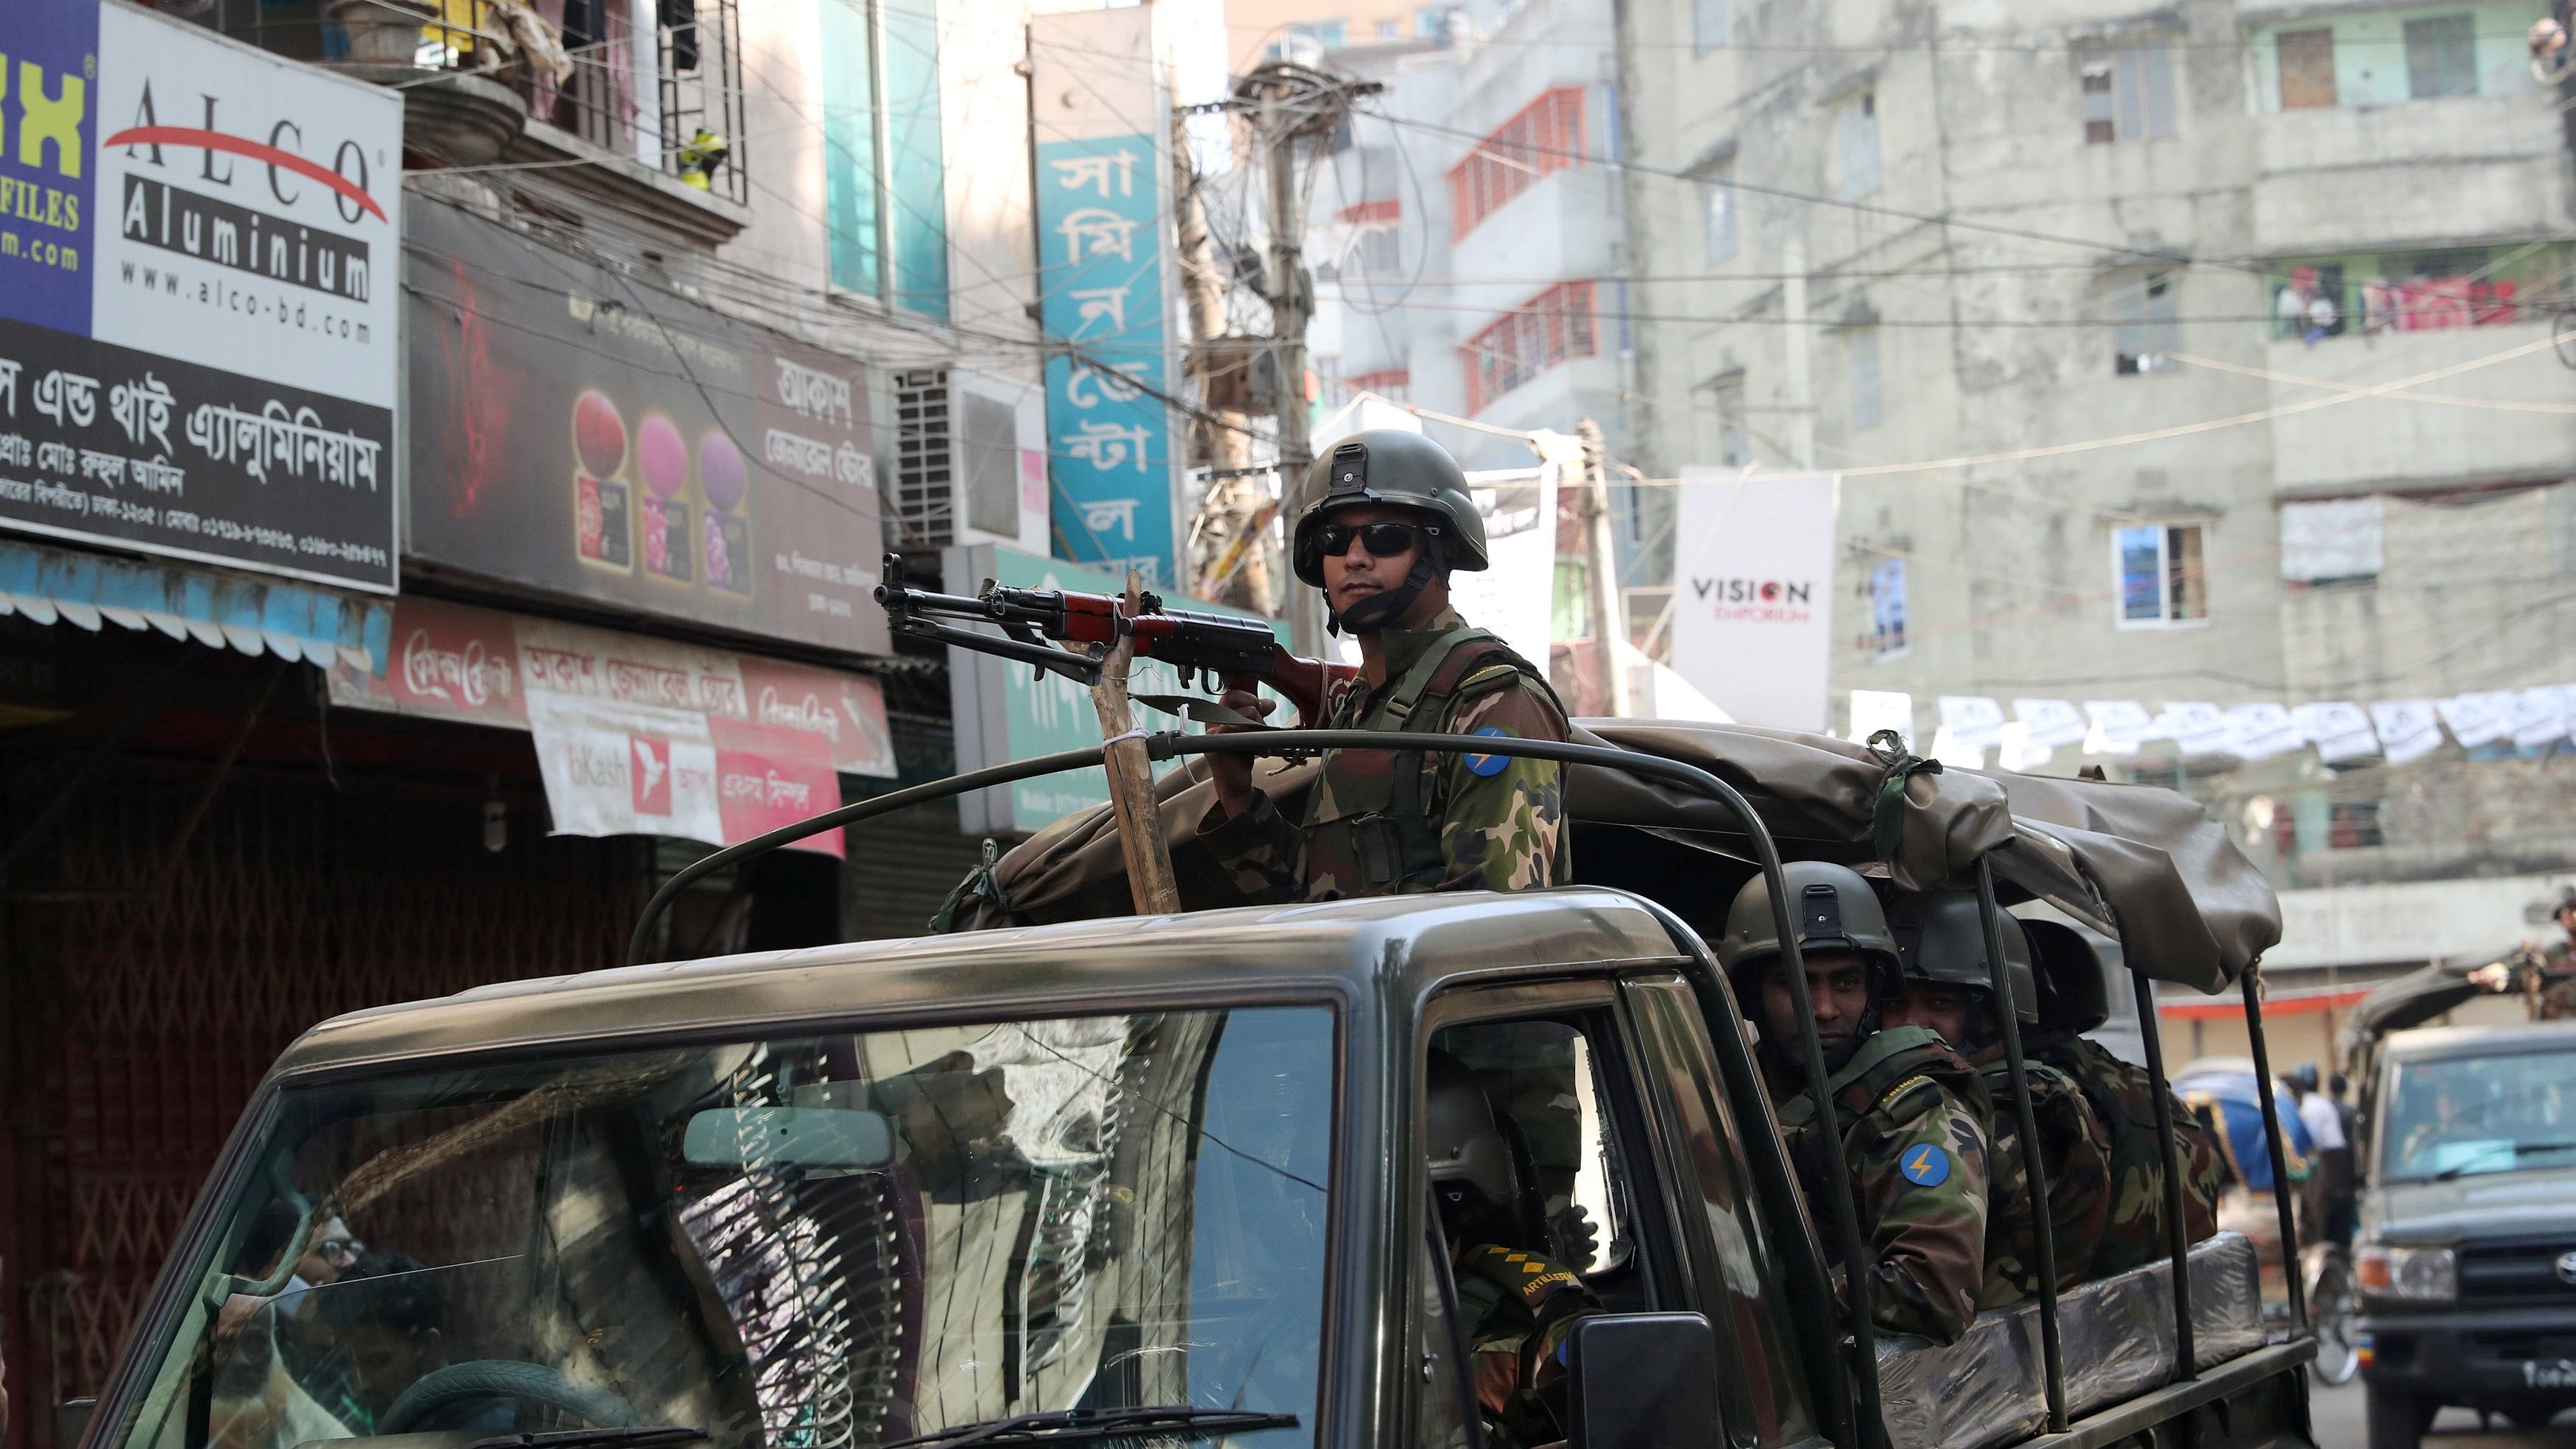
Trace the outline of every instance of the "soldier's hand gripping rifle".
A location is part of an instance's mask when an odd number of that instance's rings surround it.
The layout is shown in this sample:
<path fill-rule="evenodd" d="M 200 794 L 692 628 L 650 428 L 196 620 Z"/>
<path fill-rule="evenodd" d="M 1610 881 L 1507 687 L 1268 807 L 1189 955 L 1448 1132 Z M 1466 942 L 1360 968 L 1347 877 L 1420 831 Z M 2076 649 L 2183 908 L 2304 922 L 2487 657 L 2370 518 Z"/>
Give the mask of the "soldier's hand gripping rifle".
<path fill-rule="evenodd" d="M 980 596 L 944 595 L 902 586 L 899 555 L 889 555 L 875 598 L 887 611 L 891 630 L 1025 663 L 1093 687 L 1100 682 L 1101 661 L 1120 637 L 1131 638 L 1136 656 L 1161 660 L 1179 671 L 1185 689 L 1203 672 L 1229 689 L 1267 685 L 1295 705 L 1307 726 L 1324 723 L 1333 686 L 1356 675 L 1356 666 L 1300 658 L 1287 652 L 1267 625 L 1257 620 L 1167 608 L 1159 595 L 1144 593 L 1132 614 L 1121 596 L 1004 587 L 988 581 Z M 1141 701 L 1205 724 L 1254 725 L 1260 723 L 1209 700 L 1138 696 Z M 1002 630 L 998 635 L 944 620 L 991 624 Z M 1080 654 L 1058 647 L 1065 643 L 1083 647 Z"/>

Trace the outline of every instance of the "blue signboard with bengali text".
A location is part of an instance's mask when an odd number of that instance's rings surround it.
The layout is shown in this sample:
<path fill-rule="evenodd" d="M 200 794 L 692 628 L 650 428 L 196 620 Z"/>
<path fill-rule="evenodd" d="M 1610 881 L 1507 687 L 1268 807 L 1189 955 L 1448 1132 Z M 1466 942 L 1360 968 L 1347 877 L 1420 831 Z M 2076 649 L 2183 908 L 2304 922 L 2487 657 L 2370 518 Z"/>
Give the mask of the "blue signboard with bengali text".
<path fill-rule="evenodd" d="M 1155 136 L 1141 134 L 1044 142 L 1037 147 L 1043 328 L 1049 337 L 1072 345 L 1046 364 L 1052 523 L 1059 553 L 1116 575 L 1133 566 L 1151 588 L 1177 585 L 1172 442 L 1166 398 L 1170 391 L 1159 155 Z"/>

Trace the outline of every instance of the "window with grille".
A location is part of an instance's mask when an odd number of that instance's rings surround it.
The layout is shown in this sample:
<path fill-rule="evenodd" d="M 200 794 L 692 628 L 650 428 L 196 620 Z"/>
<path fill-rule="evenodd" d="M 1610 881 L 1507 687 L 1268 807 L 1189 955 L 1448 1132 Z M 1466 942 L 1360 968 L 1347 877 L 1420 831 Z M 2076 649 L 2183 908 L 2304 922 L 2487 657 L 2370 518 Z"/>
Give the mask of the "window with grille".
<path fill-rule="evenodd" d="M 2174 367 L 2173 355 L 2180 347 L 2177 276 L 2170 272 L 2158 271 L 2122 278 L 2115 283 L 2112 292 L 2114 358 L 2116 375 L 2135 375 Z"/>
<path fill-rule="evenodd" d="M 1738 253 L 1738 198 L 1733 182 L 1733 166 L 1729 163 L 1701 184 L 1704 261 L 1713 264 L 1732 259 Z"/>
<path fill-rule="evenodd" d="M 1880 140 L 1874 93 L 1864 93 L 1842 110 L 1838 123 L 1842 169 L 1842 197 L 1848 201 L 1876 193 L 1881 186 Z"/>
<path fill-rule="evenodd" d="M 2479 90 L 2475 54 L 2475 16 L 2467 12 L 2406 21 L 2404 32 L 2410 98 L 2417 100 L 2475 95 Z"/>
<path fill-rule="evenodd" d="M 1368 371 L 1350 375 L 1342 380 L 1349 396 L 1363 392 L 1372 393 L 1389 401 L 1400 403 L 1409 401 L 1410 386 L 1409 369 L 1398 368 Z"/>
<path fill-rule="evenodd" d="M 1728 0 L 1692 0 L 1694 54 L 1704 54 L 1728 45 Z"/>
<path fill-rule="evenodd" d="M 2380 800 L 2335 800 L 2329 802 L 2327 816 L 2327 845 L 2329 849 L 2376 848 L 2384 843 L 2380 817 Z"/>
<path fill-rule="evenodd" d="M 1598 355 L 1594 283 L 1588 280 L 1561 283 L 1544 290 L 1475 335 L 1462 349 L 1467 374 L 1470 412 L 1477 411 L 1567 360 Z"/>
<path fill-rule="evenodd" d="M 2330 26 L 2280 32 L 2276 38 L 2278 83 L 2281 109 L 2330 108 L 2338 103 L 2333 30 Z"/>
<path fill-rule="evenodd" d="M 2173 66 L 2170 44 L 2160 38 L 2115 47 L 2085 46 L 2077 51 L 2085 139 L 2090 144 L 2107 144 L 2124 141 L 2171 139 L 2175 135 Z"/>
<path fill-rule="evenodd" d="M 1875 426 L 1881 421 L 1882 411 L 1880 362 L 1878 330 L 1875 326 L 1849 328 L 1844 334 L 1850 395 L 1850 426 L 1855 432 Z"/>
<path fill-rule="evenodd" d="M 2114 532 L 2114 566 L 2120 628 L 2154 628 L 2205 622 L 2208 617 L 2203 525 L 2196 524 L 2159 524 L 2122 527 Z"/>
<path fill-rule="evenodd" d="M 1464 238 L 1492 213 L 1550 173 L 1577 165 L 1584 149 L 1583 90 L 1577 86 L 1550 90 L 1486 137 L 1447 175 L 1451 191 L 1454 238 Z"/>

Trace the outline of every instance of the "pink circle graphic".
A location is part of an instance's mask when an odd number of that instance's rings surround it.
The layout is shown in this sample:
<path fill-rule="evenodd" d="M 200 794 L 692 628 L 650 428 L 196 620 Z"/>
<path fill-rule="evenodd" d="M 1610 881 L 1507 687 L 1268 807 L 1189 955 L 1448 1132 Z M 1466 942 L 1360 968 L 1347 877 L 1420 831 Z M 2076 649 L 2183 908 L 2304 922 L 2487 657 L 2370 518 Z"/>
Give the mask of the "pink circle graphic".
<path fill-rule="evenodd" d="M 636 446 L 637 465 L 643 482 L 657 497 L 668 498 L 676 496 L 687 482 L 688 451 L 680 432 L 668 418 L 659 413 L 644 419 L 638 431 Z"/>

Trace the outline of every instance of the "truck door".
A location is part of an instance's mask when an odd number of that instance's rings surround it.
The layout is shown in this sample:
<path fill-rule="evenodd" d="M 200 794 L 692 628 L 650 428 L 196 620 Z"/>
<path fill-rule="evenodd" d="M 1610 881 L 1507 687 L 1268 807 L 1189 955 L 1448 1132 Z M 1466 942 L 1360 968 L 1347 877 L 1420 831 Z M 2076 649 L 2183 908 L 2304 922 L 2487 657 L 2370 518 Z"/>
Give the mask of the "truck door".
<path fill-rule="evenodd" d="M 1669 1084 L 1693 1071 L 1661 990 L 1676 990 L 1687 1022 L 1697 1007 L 1668 970 L 1623 985 L 1605 980 L 1452 990 L 1433 1001 L 1415 1066 L 1418 1104 L 1462 1075 L 1481 1091 L 1510 1170 L 1461 1186 L 1458 1166 L 1428 1167 L 1436 1147 L 1423 1109 L 1413 1115 L 1414 1201 L 1426 1204 L 1416 1258 L 1419 1372 L 1416 1435 L 1425 1445 L 1465 1442 L 1470 1413 L 1486 1449 L 1523 1449 L 1560 1437 L 1549 1419 L 1548 1322 L 1573 1300 L 1550 1297 L 1533 1318 L 1509 1290 L 1560 1268 L 1579 1280 L 1586 1311 L 1700 1310 L 1717 1328 L 1721 1423 L 1709 1425 L 1707 1449 L 1801 1444 L 1815 1439 L 1804 1374 L 1793 1352 L 1740 1163 L 1727 1162 L 1731 1130 L 1721 1102 L 1671 1103 Z M 1702 1123 L 1720 1162 L 1704 1164 L 1684 1141 Z"/>

